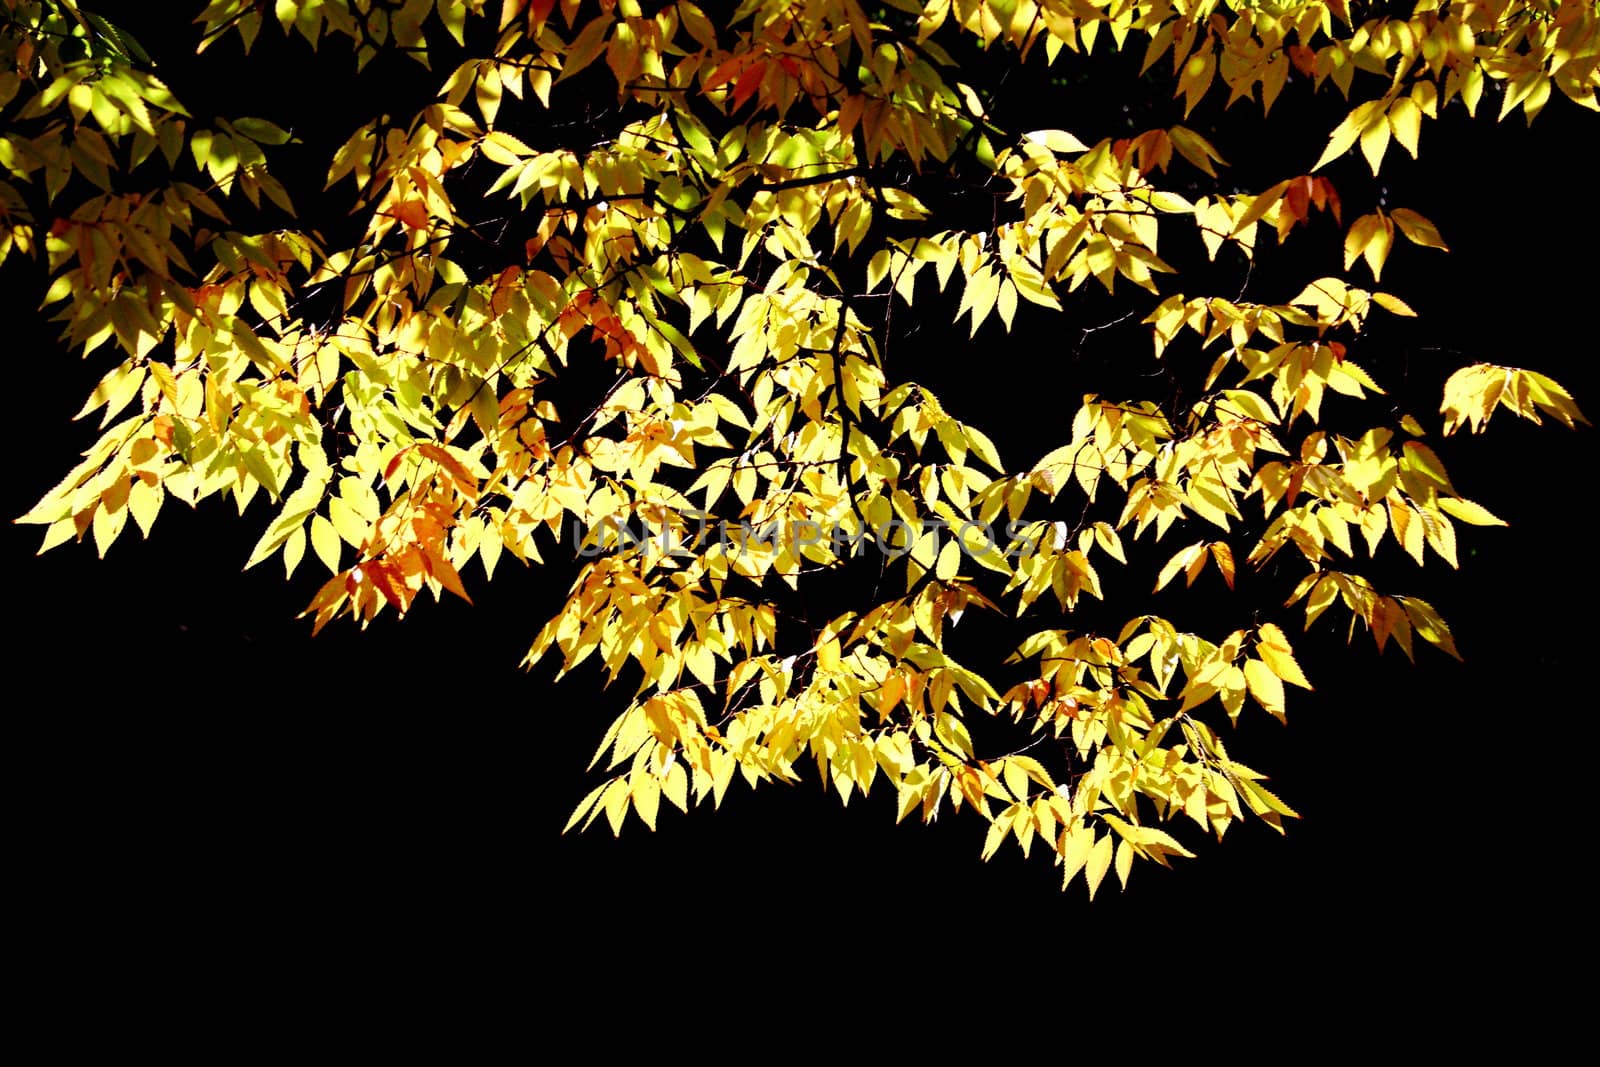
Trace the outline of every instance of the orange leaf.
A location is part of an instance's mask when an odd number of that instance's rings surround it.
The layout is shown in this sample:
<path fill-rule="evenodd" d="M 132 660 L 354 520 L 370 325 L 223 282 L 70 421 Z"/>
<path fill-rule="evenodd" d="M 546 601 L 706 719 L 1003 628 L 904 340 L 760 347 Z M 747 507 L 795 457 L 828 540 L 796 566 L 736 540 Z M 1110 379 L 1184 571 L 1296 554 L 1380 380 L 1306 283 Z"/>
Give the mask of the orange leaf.
<path fill-rule="evenodd" d="M 411 229 L 416 230 L 426 229 L 429 224 L 429 216 L 424 202 L 419 199 L 409 199 L 396 204 L 387 214 L 399 220 Z"/>
<path fill-rule="evenodd" d="M 470 604 L 471 600 L 465 589 L 459 574 L 449 560 L 443 556 L 436 545 L 429 545 L 424 550 L 424 555 L 430 575 L 438 580 L 445 588 Z"/>
<path fill-rule="evenodd" d="M 447 471 L 464 493 L 475 494 L 478 487 L 477 480 L 459 459 L 452 455 L 444 448 L 436 444 L 425 442 L 415 446 L 418 452 L 437 463 Z"/>
<path fill-rule="evenodd" d="M 1331 211 L 1336 221 L 1342 224 L 1341 209 L 1341 203 L 1335 187 L 1330 180 L 1324 177 L 1316 177 L 1313 182 L 1313 202 L 1319 209 Z"/>
<path fill-rule="evenodd" d="M 334 615 L 350 594 L 348 572 L 335 575 L 326 582 L 312 599 L 300 616 L 316 613 L 314 625 L 313 635 L 320 631 Z"/>
<path fill-rule="evenodd" d="M 713 70 L 707 77 L 704 83 L 704 90 L 709 91 L 717 88 L 734 79 L 744 68 L 750 59 L 749 55 L 735 55 Z"/>
<path fill-rule="evenodd" d="M 1231 547 L 1223 541 L 1210 544 L 1210 552 L 1230 591 L 1234 587 L 1235 565 Z"/>

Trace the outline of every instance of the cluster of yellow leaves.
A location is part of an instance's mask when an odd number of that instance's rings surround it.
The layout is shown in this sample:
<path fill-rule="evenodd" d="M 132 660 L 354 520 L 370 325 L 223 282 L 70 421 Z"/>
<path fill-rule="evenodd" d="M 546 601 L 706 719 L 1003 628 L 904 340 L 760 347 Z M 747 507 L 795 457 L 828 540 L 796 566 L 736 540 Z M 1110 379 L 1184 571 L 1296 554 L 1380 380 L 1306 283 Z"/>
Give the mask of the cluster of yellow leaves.
<path fill-rule="evenodd" d="M 1420 637 L 1453 653 L 1449 628 L 1423 600 L 1379 592 L 1355 570 L 1357 534 L 1370 556 L 1389 537 L 1420 565 L 1429 550 L 1456 566 L 1455 525 L 1500 521 L 1457 493 L 1414 417 L 1349 436 L 1322 426 L 1330 394 L 1354 405 L 1384 390 L 1348 352 L 1375 308 L 1411 316 L 1401 298 L 1326 276 L 1281 305 L 1173 293 L 1159 249 L 1174 231 L 1250 259 L 1264 231 L 1280 242 L 1318 211 L 1344 225 L 1340 193 L 1301 163 L 1259 194 L 1216 186 L 1223 151 L 1184 125 L 1088 144 L 1067 130 L 1002 131 L 953 54 L 974 45 L 1062 62 L 1100 41 L 1143 41 L 1145 69 L 1168 60 L 1187 113 L 1220 81 L 1230 99 L 1279 100 L 1292 72 L 1356 98 L 1313 172 L 1358 144 L 1375 174 L 1391 138 L 1416 156 L 1422 123 L 1458 97 L 1471 112 L 1491 83 L 1532 119 L 1553 91 L 1593 108 L 1600 63 L 1596 10 L 1589 0 L 1427 0 L 1358 22 L 1348 0 L 892 0 L 879 12 L 855 0 L 748 0 L 717 22 L 695 4 L 597 0 L 212 0 L 199 15 L 206 43 L 234 32 L 248 47 L 284 47 L 273 34 L 350 38 L 360 66 L 386 50 L 459 57 L 420 112 L 366 122 L 332 155 L 328 173 L 364 230 L 348 247 L 330 247 L 300 220 L 269 162 L 290 134 L 259 118 L 197 122 L 146 66 L 132 37 L 71 0 L 1 0 L 0 254 L 42 255 L 68 343 L 119 354 L 82 413 L 102 412 L 103 437 L 25 519 L 46 526 L 45 547 L 91 534 L 102 554 L 132 519 L 147 534 L 166 499 L 272 497 L 278 508 L 248 563 L 280 556 L 291 574 L 309 550 L 330 574 L 307 608 L 315 623 L 409 609 L 422 590 L 468 597 L 468 563 L 539 562 L 572 529 L 587 531 L 570 597 L 531 645 L 569 671 L 592 657 L 637 688 L 595 754 L 609 771 L 571 820 L 656 823 L 661 803 L 720 802 L 732 779 L 793 781 L 808 758 L 844 799 L 884 778 L 903 817 L 968 807 L 989 823 L 986 849 L 1039 842 L 1093 893 L 1109 870 L 1191 853 L 1157 823 L 1182 815 L 1217 835 L 1249 812 L 1276 827 L 1293 814 L 1201 719 L 1217 706 L 1233 721 L 1247 699 L 1283 719 L 1286 685 L 1309 688 L 1282 629 L 1268 621 L 1213 641 L 1143 613 L 1110 637 L 1047 628 L 1024 640 L 1012 662 L 1038 669 L 1004 693 L 945 648 L 965 613 L 1073 612 L 1130 562 L 1130 541 L 1190 531 L 1154 578 L 1157 591 L 1214 566 L 1227 587 L 1292 547 L 1309 624 L 1338 600 L 1384 644 Z M 1008 331 L 1025 303 L 1058 312 L 1082 286 L 1130 282 L 1163 364 L 1208 351 L 1209 369 L 1181 402 L 1083 396 L 1067 441 L 1024 468 L 1007 467 L 984 430 L 956 418 L 929 388 L 888 374 L 873 301 L 926 306 L 928 269 L 973 335 L 995 316 Z M 1443 429 L 1480 428 L 1495 408 L 1582 421 L 1572 397 L 1546 376 L 1482 363 L 1449 379 Z M 977 172 L 1002 192 L 1008 210 L 987 229 L 944 229 L 907 173 Z M 1363 259 L 1376 281 L 1400 234 L 1443 250 L 1440 232 L 1418 211 L 1378 209 L 1354 218 L 1344 238 L 1345 272 Z M 864 543 L 878 573 L 869 603 L 813 622 L 783 607 L 811 573 L 855 566 Z M 589 411 L 557 412 L 547 385 L 578 361 L 606 360 L 613 382 Z M 579 87 L 616 92 L 620 118 L 553 145 L 550 125 Z M 967 724 L 977 715 L 1008 719 L 1053 743 L 1038 753 L 980 754 Z M 1160 185 L 1178 160 L 1214 184 L 1188 198 Z M 228 222 L 239 196 L 282 225 L 246 234 Z M 528 234 L 502 250 L 487 232 L 529 218 Z M 489 270 L 455 249 L 475 242 L 501 253 Z"/>

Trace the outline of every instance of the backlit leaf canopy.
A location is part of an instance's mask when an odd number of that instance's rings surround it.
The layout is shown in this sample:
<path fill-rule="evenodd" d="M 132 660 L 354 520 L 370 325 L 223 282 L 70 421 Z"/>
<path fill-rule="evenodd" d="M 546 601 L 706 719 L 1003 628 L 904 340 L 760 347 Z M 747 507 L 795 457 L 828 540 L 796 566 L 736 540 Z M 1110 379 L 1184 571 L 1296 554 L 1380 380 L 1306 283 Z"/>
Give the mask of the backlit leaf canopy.
<path fill-rule="evenodd" d="M 26 515 L 51 546 L 89 538 L 102 554 L 132 524 L 147 535 L 167 505 L 225 494 L 263 530 L 249 565 L 277 558 L 308 589 L 313 626 L 410 610 L 423 591 L 466 598 L 506 565 L 569 566 L 570 594 L 531 635 L 529 656 L 607 679 L 594 786 L 568 825 L 646 823 L 749 784 L 819 775 L 845 800 L 874 787 L 896 793 L 900 817 L 967 811 L 988 822 L 984 851 L 1041 849 L 1094 894 L 1110 870 L 1192 854 L 1185 841 L 1253 816 L 1277 827 L 1296 813 L 1227 747 L 1225 724 L 1260 711 L 1283 720 L 1296 690 L 1311 688 L 1288 631 L 1325 617 L 1411 656 L 1419 641 L 1456 654 L 1448 624 L 1404 585 L 1407 565 L 1458 566 L 1458 533 L 1502 520 L 1458 493 L 1429 436 L 1482 430 L 1500 408 L 1531 420 L 1586 421 L 1564 387 L 1534 371 L 1480 362 L 1450 376 L 1437 411 L 1398 408 L 1368 322 L 1416 313 L 1380 281 L 1391 258 L 1441 256 L 1448 240 L 1417 205 L 1387 205 L 1367 178 L 1424 150 L 1431 121 L 1456 108 L 1486 121 L 1554 106 L 1598 107 L 1600 16 L 1592 0 L 1381 3 L 1218 0 L 748 0 L 736 7 L 622 0 L 216 0 L 197 11 L 202 47 L 237 38 L 264 71 L 307 49 L 340 50 L 352 73 L 398 55 L 435 91 L 415 113 L 374 113 L 330 155 L 315 225 L 274 167 L 300 138 L 264 117 L 207 115 L 162 82 L 156 47 L 89 0 L 0 4 L 0 256 L 33 259 L 66 343 L 108 368 L 81 411 L 104 431 L 78 465 Z M 1319 158 L 1285 158 L 1266 184 L 1238 189 L 1228 178 L 1233 146 L 1178 123 L 1099 139 L 1065 105 L 1036 107 L 1049 124 L 1013 127 L 992 103 L 1007 70 L 1034 70 L 1061 86 L 1107 53 L 1126 53 L 1129 84 L 1156 82 L 1185 118 L 1208 96 L 1251 114 L 1262 138 L 1285 101 L 1339 100 Z M 1001 454 L 1006 435 L 918 381 L 919 346 L 959 343 L 979 354 L 971 371 L 1061 393 L 1060 418 L 1038 455 Z M 1102 378 L 1003 365 L 1012 327 L 1112 301 L 1146 337 Z M 1301 241 L 1325 271 L 1295 279 L 1282 303 L 1255 302 L 1219 269 Z M 1238 597 L 1247 626 L 1206 630 L 1222 596 Z M 896 309 L 930 324 L 920 339 L 894 335 Z"/>

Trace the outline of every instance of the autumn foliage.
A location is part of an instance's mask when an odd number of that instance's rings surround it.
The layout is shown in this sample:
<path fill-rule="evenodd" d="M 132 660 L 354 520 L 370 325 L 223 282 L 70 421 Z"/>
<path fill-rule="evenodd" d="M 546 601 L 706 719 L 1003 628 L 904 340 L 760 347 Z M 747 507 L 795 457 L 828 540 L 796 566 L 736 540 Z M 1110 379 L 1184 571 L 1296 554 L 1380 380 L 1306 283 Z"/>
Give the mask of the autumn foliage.
<path fill-rule="evenodd" d="M 131 524 L 148 535 L 164 507 L 224 495 L 264 530 L 249 565 L 275 558 L 306 588 L 313 627 L 410 611 L 424 593 L 465 598 L 509 564 L 572 567 L 570 594 L 531 636 L 530 660 L 596 666 L 608 682 L 595 784 L 568 825 L 657 823 L 661 805 L 719 804 L 733 780 L 791 782 L 816 773 L 844 799 L 874 787 L 897 793 L 900 818 L 960 810 L 988 823 L 985 857 L 1005 845 L 1045 851 L 1094 893 L 1109 871 L 1190 854 L 1184 822 L 1217 835 L 1251 815 L 1277 827 L 1296 812 L 1230 750 L 1222 726 L 1247 713 L 1285 718 L 1291 689 L 1311 689 L 1289 632 L 1329 616 L 1378 647 L 1456 649 L 1441 614 L 1393 580 L 1392 561 L 1457 567 L 1459 531 L 1501 520 L 1459 492 L 1430 442 L 1496 415 L 1584 423 L 1569 392 L 1535 371 L 1477 363 L 1450 376 L 1436 409 L 1398 410 L 1367 336 L 1372 318 L 1415 314 L 1380 278 L 1391 258 L 1448 250 L 1424 204 L 1393 206 L 1328 174 L 1355 156 L 1373 177 L 1423 150 L 1429 121 L 1454 108 L 1482 118 L 1598 103 L 1600 14 L 1592 0 L 1283 0 L 747 0 L 735 10 L 636 0 L 215 0 L 196 13 L 202 48 L 236 36 L 258 61 L 293 48 L 345 48 L 353 69 L 402 52 L 438 92 L 415 114 L 373 113 L 324 163 L 343 229 L 303 219 L 274 162 L 296 135 L 261 117 L 202 116 L 157 77 L 160 56 L 87 0 L 0 0 L 0 257 L 30 258 L 66 345 L 109 368 L 80 413 L 100 419 L 99 442 L 23 520 L 44 527 L 44 548 L 89 538 L 102 555 Z M 1113 300 L 1146 339 L 1119 359 L 1138 373 L 1070 377 L 1052 446 L 1036 455 L 1001 455 L 996 433 L 918 380 L 915 350 L 887 350 L 896 308 L 993 346 L 1037 316 L 1045 326 L 1093 295 Z M 1093 139 L 1061 108 L 1051 126 L 1012 129 L 992 108 L 995 70 L 1064 71 L 1101 52 L 1131 52 L 1188 114 L 1215 94 L 1266 128 L 1291 96 L 1343 100 L 1320 158 L 1283 158 L 1270 183 L 1238 192 L 1227 177 L 1231 147 L 1182 124 Z M 1260 302 L 1172 263 L 1244 264 L 1295 242 L 1325 243 L 1338 273 L 1297 279 L 1282 302 Z M 1249 600 L 1250 626 L 1201 633 L 1178 586 Z M 974 216 L 950 206 L 977 188 L 986 206 Z"/>

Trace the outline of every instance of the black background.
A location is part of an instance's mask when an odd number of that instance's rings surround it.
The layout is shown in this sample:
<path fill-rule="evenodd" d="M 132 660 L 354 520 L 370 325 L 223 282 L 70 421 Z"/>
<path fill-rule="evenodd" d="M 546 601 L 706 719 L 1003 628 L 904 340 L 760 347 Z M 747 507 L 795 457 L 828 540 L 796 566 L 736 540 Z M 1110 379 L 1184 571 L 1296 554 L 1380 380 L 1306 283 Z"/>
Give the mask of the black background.
<path fill-rule="evenodd" d="M 665 812 L 659 833 L 557 835 L 570 807 L 591 785 L 582 768 L 623 694 L 515 667 L 559 591 L 509 561 L 465 603 L 423 604 L 403 624 L 386 616 L 364 634 L 341 622 L 313 640 L 297 614 L 316 586 L 314 559 L 288 584 L 277 561 L 239 572 L 269 512 L 258 502 L 242 520 L 224 503 L 164 510 L 148 544 L 130 533 L 100 562 L 88 543 L 33 558 L 37 529 L 3 528 L 12 595 L 10 880 L 22 894 L 14 925 L 36 942 L 35 990 L 89 1003 L 148 985 L 222 1006 L 262 996 L 326 1011 L 379 988 L 447 990 L 492 1014 L 546 1004 L 543 982 L 579 999 L 626 975 L 731 998 L 746 979 L 789 990 L 825 977 L 915 1000 L 947 988 L 1099 989 L 1119 981 L 1233 1005 L 1354 997 L 1410 1025 L 1541 1000 L 1546 959 L 1587 946 L 1594 926 L 1580 907 L 1581 810 L 1593 587 L 1585 502 L 1594 491 L 1591 432 L 1516 424 L 1502 411 L 1488 435 L 1440 444 L 1461 491 L 1512 521 L 1511 529 L 1463 530 L 1461 572 L 1406 574 L 1453 622 L 1466 665 L 1421 647 L 1417 669 L 1321 622 L 1301 656 L 1318 691 L 1290 699 L 1290 727 L 1246 726 L 1243 753 L 1305 817 L 1280 837 L 1259 823 L 1242 825 L 1168 872 L 1141 864 L 1124 893 L 1112 881 L 1092 905 L 1039 855 L 978 861 L 984 826 L 970 817 L 896 826 L 886 789 L 844 807 L 817 787 L 733 789 L 722 811 Z M 1477 359 L 1545 370 L 1594 409 L 1593 254 L 1600 231 L 1578 149 L 1594 140 L 1594 117 L 1557 98 L 1530 131 L 1518 117 L 1495 126 L 1489 97 L 1476 124 L 1457 112 L 1424 128 L 1420 163 L 1390 155 L 1382 195 L 1431 216 L 1454 248 L 1449 256 L 1400 243 L 1384 281 L 1423 314 L 1369 341 L 1362 362 L 1383 381 L 1412 380 L 1427 422 L 1449 369 Z M 939 311 L 893 350 L 994 436 L 1011 463 L 1064 428 L 1081 389 L 1050 322 L 1006 340 L 993 325 L 969 346 Z M 41 273 L 13 260 L 3 271 L 12 398 L 4 510 L 19 515 L 64 472 L 93 429 L 67 420 L 106 365 L 66 355 L 36 311 Z M 345 135 L 382 94 L 407 91 L 393 71 L 352 80 L 337 49 L 301 73 L 245 64 L 225 45 L 199 62 L 183 61 L 179 18 L 125 16 L 183 99 L 207 109 L 298 122 L 302 136 Z M 1281 150 L 1310 166 L 1339 107 L 1292 83 L 1257 165 Z M 1257 128 L 1258 110 L 1207 102 L 1190 123 L 1213 132 L 1249 186 L 1248 141 L 1222 139 L 1232 127 Z M 1333 165 L 1351 218 L 1379 195 L 1356 157 Z M 1260 299 L 1283 299 L 1270 255 L 1258 266 Z M 1133 332 L 1109 358 L 1148 359 L 1148 341 Z M 1338 273 L 1336 237 L 1326 229 L 1317 269 Z M 1156 100 L 1149 125 L 1179 121 L 1177 106 Z M 1107 595 L 1149 587 L 1132 574 L 1113 578 Z"/>

